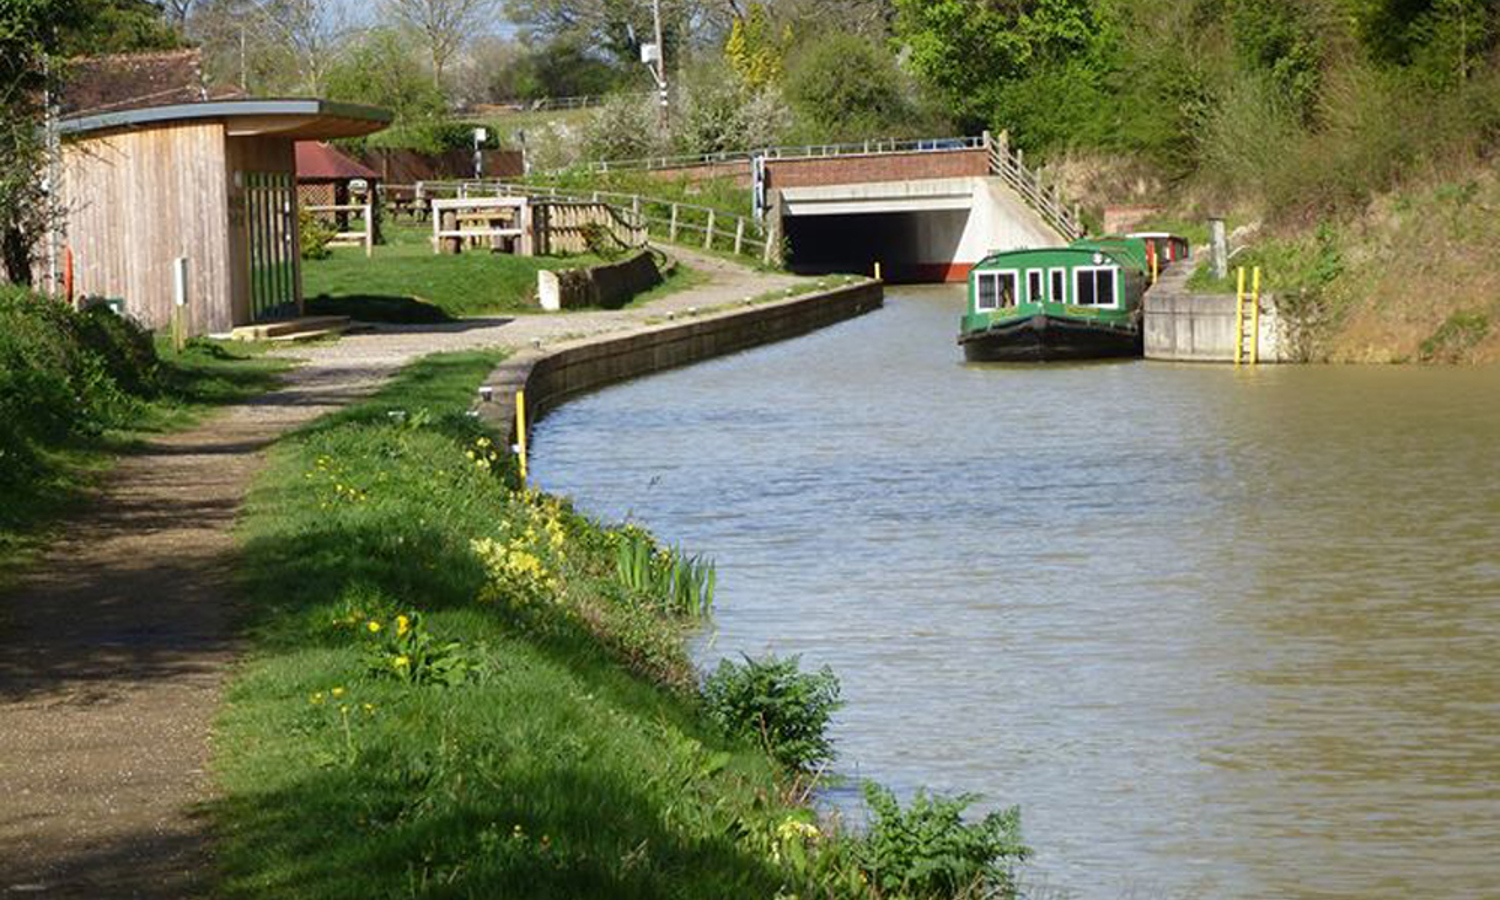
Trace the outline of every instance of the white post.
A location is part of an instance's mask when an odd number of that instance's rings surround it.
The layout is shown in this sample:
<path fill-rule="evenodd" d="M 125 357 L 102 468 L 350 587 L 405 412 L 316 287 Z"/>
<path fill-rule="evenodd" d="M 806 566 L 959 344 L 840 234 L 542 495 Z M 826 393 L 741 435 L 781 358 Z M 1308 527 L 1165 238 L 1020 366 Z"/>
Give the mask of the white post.
<path fill-rule="evenodd" d="M 186 323 L 185 319 L 188 301 L 188 257 L 178 257 L 173 260 L 174 307 L 172 321 L 172 331 L 175 349 L 180 353 L 184 350 L 186 341 Z"/>
<path fill-rule="evenodd" d="M 678 240 L 679 222 L 679 205 L 674 202 L 671 206 L 670 217 L 669 240 L 674 243 Z"/>
<path fill-rule="evenodd" d="M 704 249 L 707 250 L 711 249 L 714 235 L 715 223 L 715 211 L 710 208 L 708 218 L 707 227 L 705 231 L 705 236 Z"/>
<path fill-rule="evenodd" d="M 734 249 L 735 255 L 740 255 L 743 247 L 745 228 L 745 221 L 743 217 L 737 217 L 737 222 Z"/>
<path fill-rule="evenodd" d="M 1223 279 L 1228 277 L 1228 245 L 1225 219 L 1218 217 L 1212 217 L 1209 222 L 1210 226 L 1213 270 L 1216 278 Z"/>
<path fill-rule="evenodd" d="M 364 240 L 367 259 L 373 256 L 374 236 L 374 214 L 373 188 L 367 196 L 364 208 L 365 230 Z"/>

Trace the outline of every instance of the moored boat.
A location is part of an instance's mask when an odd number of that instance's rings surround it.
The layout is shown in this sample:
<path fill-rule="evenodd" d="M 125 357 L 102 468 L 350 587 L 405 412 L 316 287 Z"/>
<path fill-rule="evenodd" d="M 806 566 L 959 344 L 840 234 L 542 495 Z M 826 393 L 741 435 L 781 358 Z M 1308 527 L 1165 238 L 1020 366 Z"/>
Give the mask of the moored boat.
<path fill-rule="evenodd" d="M 1150 259 L 1159 247 L 1143 237 L 1079 240 L 1066 247 L 995 252 L 976 265 L 970 275 L 968 305 L 958 340 L 970 362 L 1071 360 L 1141 355 L 1142 349 L 1142 297 L 1149 281 Z"/>

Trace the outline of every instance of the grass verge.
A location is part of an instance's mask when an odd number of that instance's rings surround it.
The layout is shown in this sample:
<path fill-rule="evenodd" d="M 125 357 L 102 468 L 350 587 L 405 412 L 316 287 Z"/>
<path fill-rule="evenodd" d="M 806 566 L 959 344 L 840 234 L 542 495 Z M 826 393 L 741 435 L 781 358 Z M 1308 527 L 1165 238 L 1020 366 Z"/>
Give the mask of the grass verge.
<path fill-rule="evenodd" d="M 233 682 L 216 741 L 226 895 L 233 897 L 529 896 L 536 897 L 773 896 L 785 878 L 747 835 L 770 841 L 791 811 L 779 801 L 774 768 L 761 753 L 727 744 L 693 712 L 692 675 L 680 640 L 685 621 L 621 589 L 612 576 L 617 531 L 586 520 L 555 500 L 512 490 L 507 464 L 462 409 L 498 356 L 465 354 L 434 357 L 413 366 L 377 397 L 323 420 L 279 446 L 250 500 L 242 531 L 253 652 Z M 403 676 L 400 647 L 381 643 L 402 629 L 449 650 L 447 669 L 467 673 L 450 687 Z"/>

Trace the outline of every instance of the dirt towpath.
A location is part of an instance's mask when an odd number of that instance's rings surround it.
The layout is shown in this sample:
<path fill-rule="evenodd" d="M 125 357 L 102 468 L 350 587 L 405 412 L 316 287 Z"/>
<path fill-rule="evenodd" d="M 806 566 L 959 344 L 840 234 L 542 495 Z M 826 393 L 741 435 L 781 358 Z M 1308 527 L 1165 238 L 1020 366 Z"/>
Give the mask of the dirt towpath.
<path fill-rule="evenodd" d="M 157 439 L 121 461 L 93 506 L 67 525 L 64 535 L 0 603 L 0 897 L 93 898 L 179 898 L 205 895 L 212 886 L 211 850 L 201 804 L 213 791 L 208 768 L 210 730 L 234 648 L 231 578 L 235 552 L 232 529 L 243 498 L 270 445 L 285 432 L 373 391 L 403 365 L 428 353 L 502 346 L 627 330 L 668 311 L 718 305 L 792 285 L 791 277 L 758 273 L 709 256 L 673 249 L 673 254 L 712 277 L 706 284 L 635 310 L 464 321 L 453 325 L 388 329 L 288 351 L 307 362 L 291 373 L 283 389 L 226 410 L 192 431 Z"/>

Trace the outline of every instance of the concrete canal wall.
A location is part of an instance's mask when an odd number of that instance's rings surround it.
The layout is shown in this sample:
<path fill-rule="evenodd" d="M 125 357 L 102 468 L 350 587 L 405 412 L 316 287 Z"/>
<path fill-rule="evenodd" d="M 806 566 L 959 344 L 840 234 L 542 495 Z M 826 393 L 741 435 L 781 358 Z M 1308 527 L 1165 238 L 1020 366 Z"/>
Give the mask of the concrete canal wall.
<path fill-rule="evenodd" d="M 1228 363 L 1234 362 L 1237 328 L 1235 295 L 1190 292 L 1186 285 L 1192 271 L 1192 263 L 1174 265 L 1147 293 L 1144 300 L 1144 356 L 1153 360 Z M 1280 314 L 1273 295 L 1262 295 L 1259 323 L 1259 363 L 1295 362 L 1294 337 L 1290 326 Z"/>
<path fill-rule="evenodd" d="M 795 337 L 881 308 L 884 298 L 883 282 L 866 281 L 814 294 L 743 307 L 613 335 L 607 334 L 556 347 L 521 350 L 501 364 L 489 378 L 478 405 L 479 415 L 499 431 L 514 436 L 515 392 L 526 390 L 528 418 L 531 424 L 572 396 L 648 374 Z"/>

